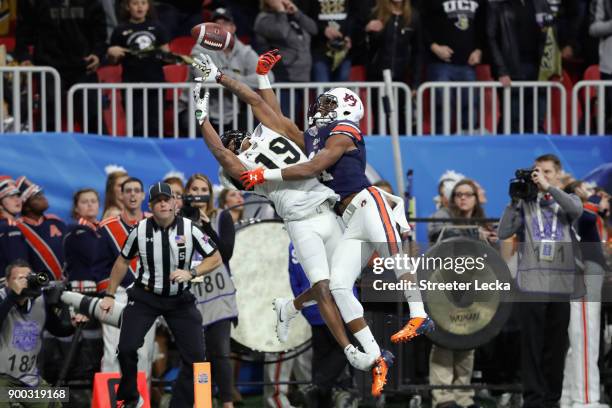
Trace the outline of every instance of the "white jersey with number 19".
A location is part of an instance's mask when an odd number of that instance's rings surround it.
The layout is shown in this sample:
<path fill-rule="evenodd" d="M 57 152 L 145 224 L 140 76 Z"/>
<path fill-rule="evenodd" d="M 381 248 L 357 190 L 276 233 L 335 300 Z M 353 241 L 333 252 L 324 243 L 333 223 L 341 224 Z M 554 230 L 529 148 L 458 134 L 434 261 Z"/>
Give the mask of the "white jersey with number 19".
<path fill-rule="evenodd" d="M 286 221 L 292 221 L 301 219 L 313 213 L 314 208 L 327 201 L 333 206 L 339 197 L 329 188 L 320 183 L 315 177 L 303 180 L 270 182 L 259 184 L 255 187 L 254 192 L 267 198 L 272 201 L 279 216 Z M 284 136 L 260 124 L 254 131 L 250 138 L 251 146 L 237 156 L 248 170 L 263 167 L 269 169 L 283 168 L 308 161 L 307 157 L 295 143 Z M 224 178 L 230 179 L 225 173 Z"/>

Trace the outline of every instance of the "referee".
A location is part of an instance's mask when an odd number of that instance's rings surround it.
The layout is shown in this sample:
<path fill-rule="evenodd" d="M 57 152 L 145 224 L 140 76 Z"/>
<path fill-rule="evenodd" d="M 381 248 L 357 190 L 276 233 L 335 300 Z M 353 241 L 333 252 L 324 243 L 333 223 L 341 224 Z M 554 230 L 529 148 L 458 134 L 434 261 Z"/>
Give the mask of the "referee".
<path fill-rule="evenodd" d="M 127 272 L 132 258 L 139 255 L 140 267 L 134 284 L 128 291 L 128 303 L 123 313 L 118 350 L 118 358 L 122 374 L 117 394 L 118 408 L 137 408 L 142 406 L 143 401 L 137 390 L 137 350 L 142 346 L 145 335 L 158 316 L 163 316 L 174 336 L 183 364 L 175 385 L 170 406 L 174 408 L 192 407 L 194 402 L 193 387 L 193 363 L 204 361 L 204 345 L 201 327 L 202 318 L 195 306 L 195 299 L 189 290 L 192 278 L 215 270 L 222 263 L 221 258 L 214 245 L 203 232 L 188 219 L 175 216 L 175 201 L 170 186 L 165 183 L 156 183 L 149 188 L 149 206 L 153 216 L 139 222 L 129 235 L 111 271 L 110 283 L 101 305 L 102 310 L 110 312 L 114 304 L 114 294 Z M 205 258 L 196 268 L 189 269 L 194 249 Z"/>

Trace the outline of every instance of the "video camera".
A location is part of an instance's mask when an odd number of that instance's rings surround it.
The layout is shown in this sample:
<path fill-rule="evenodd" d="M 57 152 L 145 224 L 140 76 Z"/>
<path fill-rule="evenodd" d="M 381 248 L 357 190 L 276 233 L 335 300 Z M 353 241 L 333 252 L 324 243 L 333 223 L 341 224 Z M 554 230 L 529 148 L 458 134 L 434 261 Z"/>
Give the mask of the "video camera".
<path fill-rule="evenodd" d="M 519 169 L 515 171 L 515 178 L 510 181 L 509 190 L 509 194 L 512 199 L 521 199 L 527 201 L 532 201 L 537 198 L 538 188 L 532 179 L 532 175 L 535 169 L 532 168 L 528 169 Z"/>

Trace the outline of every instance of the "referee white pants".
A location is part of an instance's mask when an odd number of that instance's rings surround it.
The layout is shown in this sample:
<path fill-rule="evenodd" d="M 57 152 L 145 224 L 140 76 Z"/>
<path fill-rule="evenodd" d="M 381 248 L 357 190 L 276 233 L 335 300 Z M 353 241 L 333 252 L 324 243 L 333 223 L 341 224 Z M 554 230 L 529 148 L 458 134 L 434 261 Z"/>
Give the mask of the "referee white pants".
<path fill-rule="evenodd" d="M 264 381 L 273 383 L 276 382 L 287 382 L 291 380 L 292 372 L 296 381 L 312 382 L 312 362 L 313 350 L 310 348 L 295 358 L 264 365 Z M 286 384 L 264 385 L 264 407 L 269 408 L 292 408 L 288 398 L 289 385 Z M 275 361 L 282 360 L 288 355 L 297 350 L 297 348 L 288 353 L 265 353 L 265 361 Z M 298 388 L 305 388 L 301 384 Z"/>
<path fill-rule="evenodd" d="M 311 286 L 322 280 L 330 279 L 330 266 L 331 260 L 342 235 L 342 228 L 338 218 L 334 212 L 330 209 L 329 204 L 325 203 L 316 208 L 318 209 L 312 216 L 299 220 L 286 222 L 286 229 L 295 249 L 296 255 L 306 275 L 310 282 Z"/>
<path fill-rule="evenodd" d="M 342 217 L 346 227 L 343 235 L 333 255 L 331 262 L 331 270 L 330 289 L 344 321 L 347 323 L 363 316 L 364 310 L 362 305 L 355 297 L 352 290 L 355 282 L 374 251 L 376 250 L 381 257 L 387 257 L 401 252 L 401 239 L 395 225 L 391 209 L 383 195 L 374 187 L 368 187 L 356 195 L 347 207 Z"/>
<path fill-rule="evenodd" d="M 570 302 L 570 320 L 568 330 L 570 347 L 567 353 L 564 372 L 563 391 L 561 401 L 561 408 L 599 408 L 603 406 L 600 402 L 600 375 L 598 365 L 600 331 L 601 293 L 603 282 L 604 271 L 600 264 L 585 260 L 585 281 L 587 293 L 586 297 L 579 300 Z"/>
<path fill-rule="evenodd" d="M 103 339 L 104 345 L 104 354 L 102 359 L 101 368 L 101 372 L 120 372 L 117 350 L 120 334 L 120 329 L 107 324 L 102 324 Z M 155 349 L 154 345 L 156 324 L 154 324 L 145 336 L 143 346 L 138 351 L 138 370 L 146 373 L 148 383 L 150 384 L 152 366 L 154 359 L 154 353 Z M 115 297 L 115 302 L 126 305 L 128 300 L 126 291 L 123 287 L 119 287 L 116 292 Z"/>

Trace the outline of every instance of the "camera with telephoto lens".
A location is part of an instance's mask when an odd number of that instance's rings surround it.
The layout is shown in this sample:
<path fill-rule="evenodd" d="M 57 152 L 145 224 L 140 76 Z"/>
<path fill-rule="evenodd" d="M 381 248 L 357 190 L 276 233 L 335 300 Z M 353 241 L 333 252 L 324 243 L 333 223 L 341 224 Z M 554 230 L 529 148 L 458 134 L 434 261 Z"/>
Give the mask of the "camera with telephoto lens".
<path fill-rule="evenodd" d="M 43 288 L 49 285 L 49 279 L 48 275 L 44 272 L 33 272 L 26 277 L 28 286 L 21 291 L 20 297 L 25 298 L 35 298 L 41 295 Z"/>
<path fill-rule="evenodd" d="M 198 208 L 192 206 L 193 203 L 208 203 L 210 195 L 182 195 L 183 205 L 180 211 L 180 216 L 191 219 L 193 221 L 197 221 L 200 216 Z"/>
<path fill-rule="evenodd" d="M 535 170 L 531 168 L 529 169 L 519 169 L 515 171 L 515 178 L 511 180 L 509 188 L 509 194 L 512 199 L 515 200 L 521 199 L 525 201 L 532 201 L 537 198 L 538 188 L 532 179 L 532 175 Z"/>

